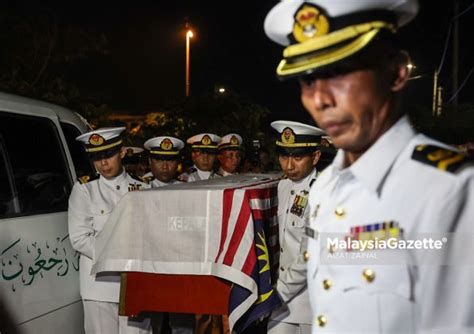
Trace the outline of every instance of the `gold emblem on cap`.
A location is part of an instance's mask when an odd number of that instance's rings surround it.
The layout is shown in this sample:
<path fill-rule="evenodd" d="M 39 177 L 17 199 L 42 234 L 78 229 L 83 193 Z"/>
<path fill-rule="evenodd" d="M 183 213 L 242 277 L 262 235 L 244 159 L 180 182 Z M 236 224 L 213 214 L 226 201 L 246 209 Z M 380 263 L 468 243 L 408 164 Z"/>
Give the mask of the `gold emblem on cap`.
<path fill-rule="evenodd" d="M 296 41 L 300 43 L 315 37 L 325 35 L 329 32 L 329 22 L 327 18 L 322 13 L 318 8 L 305 4 L 296 12 L 295 17 L 295 22 L 293 28 L 293 35 Z"/>
<path fill-rule="evenodd" d="M 287 144 L 294 144 L 295 142 L 295 136 L 293 131 L 291 128 L 287 127 L 282 131 L 281 138 L 282 143 Z"/>
<path fill-rule="evenodd" d="M 207 135 L 204 135 L 201 141 L 202 144 L 205 145 L 210 145 L 212 142 L 211 138 Z"/>
<path fill-rule="evenodd" d="M 230 140 L 230 144 L 235 145 L 239 145 L 239 142 L 237 137 L 233 135 Z"/>
<path fill-rule="evenodd" d="M 173 148 L 173 144 L 171 140 L 168 138 L 166 138 L 161 142 L 160 147 L 162 150 L 167 151 L 171 150 Z"/>
<path fill-rule="evenodd" d="M 101 136 L 98 134 L 92 134 L 89 138 L 89 144 L 94 146 L 98 146 L 102 145 L 105 141 L 105 139 Z"/>

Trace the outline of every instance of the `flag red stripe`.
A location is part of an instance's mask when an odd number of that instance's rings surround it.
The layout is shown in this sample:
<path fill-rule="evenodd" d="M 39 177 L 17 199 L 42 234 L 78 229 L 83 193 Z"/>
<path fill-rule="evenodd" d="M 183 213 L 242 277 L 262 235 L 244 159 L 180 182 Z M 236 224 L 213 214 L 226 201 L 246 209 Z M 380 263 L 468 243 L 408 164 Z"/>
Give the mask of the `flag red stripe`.
<path fill-rule="evenodd" d="M 267 220 L 271 218 L 276 217 L 278 212 L 278 206 L 272 206 L 271 208 L 263 210 L 256 209 L 252 210 L 252 214 L 255 220 Z"/>
<path fill-rule="evenodd" d="M 249 276 L 250 276 L 253 270 L 255 264 L 257 260 L 255 245 L 255 243 L 253 243 L 249 250 L 246 261 L 245 261 L 244 265 L 241 270 L 243 273 Z"/>
<path fill-rule="evenodd" d="M 230 240 L 229 245 L 224 258 L 223 264 L 230 265 L 233 263 L 233 260 L 238 248 L 245 233 L 245 231 L 249 222 L 250 217 L 251 213 L 249 202 L 247 194 L 245 194 L 236 224 Z"/>
<path fill-rule="evenodd" d="M 215 259 L 215 262 L 217 262 L 221 254 L 227 237 L 227 233 L 229 222 L 232 207 L 233 201 L 234 189 L 226 189 L 224 190 L 223 199 L 223 208 L 221 234 L 219 250 Z"/>

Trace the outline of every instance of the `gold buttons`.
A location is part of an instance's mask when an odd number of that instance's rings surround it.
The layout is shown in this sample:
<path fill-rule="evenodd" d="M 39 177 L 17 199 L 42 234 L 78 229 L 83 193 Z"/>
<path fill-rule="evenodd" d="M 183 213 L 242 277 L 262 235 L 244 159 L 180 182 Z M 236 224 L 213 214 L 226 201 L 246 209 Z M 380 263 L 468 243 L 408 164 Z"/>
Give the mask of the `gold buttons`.
<path fill-rule="evenodd" d="M 336 218 L 341 219 L 346 215 L 346 211 L 341 207 L 337 207 L 334 212 L 336 216 Z"/>
<path fill-rule="evenodd" d="M 308 251 L 304 251 L 303 256 L 304 261 L 306 262 L 308 261 L 310 257 L 310 253 Z"/>
<path fill-rule="evenodd" d="M 324 279 L 326 280 L 323 280 L 322 285 L 323 283 L 323 287 L 325 290 L 329 290 L 332 286 L 332 281 L 328 279 Z"/>
<path fill-rule="evenodd" d="M 292 225 L 293 226 L 295 226 L 295 222 L 293 220 Z"/>
<path fill-rule="evenodd" d="M 373 282 L 376 276 L 374 271 L 371 269 L 364 269 L 363 273 L 362 274 L 365 280 L 369 283 Z"/>
<path fill-rule="evenodd" d="M 317 317 L 317 322 L 318 326 L 323 327 L 326 325 L 327 321 L 327 320 L 326 316 L 322 315 L 321 315 Z"/>
<path fill-rule="evenodd" d="M 120 190 L 120 185 L 117 185 L 116 188 L 118 190 Z"/>
<path fill-rule="evenodd" d="M 282 266 L 281 268 L 280 266 L 280 270 L 283 271 L 286 269 Z"/>
<path fill-rule="evenodd" d="M 104 210 L 99 211 L 102 213 L 100 214 L 104 214 Z"/>

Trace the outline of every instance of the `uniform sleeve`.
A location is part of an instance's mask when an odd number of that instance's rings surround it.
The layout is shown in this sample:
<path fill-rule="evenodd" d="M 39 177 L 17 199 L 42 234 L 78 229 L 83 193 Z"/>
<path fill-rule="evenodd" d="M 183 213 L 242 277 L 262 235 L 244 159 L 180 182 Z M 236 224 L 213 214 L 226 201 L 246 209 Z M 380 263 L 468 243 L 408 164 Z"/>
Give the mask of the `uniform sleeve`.
<path fill-rule="evenodd" d="M 447 238 L 452 241 L 448 245 L 447 251 L 443 255 L 443 262 L 448 265 L 430 266 L 421 266 L 420 271 L 420 287 L 421 324 L 420 333 L 472 333 L 474 329 L 474 216 L 474 171 L 461 176 L 449 197 L 445 198 L 440 210 L 438 220 L 443 224 L 450 224 Z"/>
<path fill-rule="evenodd" d="M 279 276 L 277 282 L 277 290 L 283 302 L 287 302 L 294 298 L 297 294 L 305 288 L 307 284 L 306 277 L 307 273 L 306 264 L 302 259 L 302 251 L 306 250 L 306 244 L 307 240 L 304 236 L 300 246 L 300 252 L 293 263 L 287 266 L 284 271 L 279 270 Z M 284 198 L 283 192 L 290 190 L 285 189 L 283 181 L 280 181 L 278 185 L 278 194 L 279 198 Z M 307 216 L 304 218 L 307 220 Z"/>
<path fill-rule="evenodd" d="M 300 260 L 301 254 L 296 261 L 285 269 L 285 271 L 280 271 L 279 276 L 277 283 L 277 290 L 281 298 L 284 302 L 288 302 L 292 299 L 307 286 L 306 276 L 307 271 L 307 267 L 305 263 Z"/>
<path fill-rule="evenodd" d="M 92 259 L 93 257 L 93 249 L 95 241 L 95 237 L 96 231 L 94 230 L 92 225 L 93 219 L 90 209 L 90 199 L 84 186 L 77 182 L 74 186 L 69 199 L 68 220 L 69 235 L 73 248 L 82 254 Z"/>

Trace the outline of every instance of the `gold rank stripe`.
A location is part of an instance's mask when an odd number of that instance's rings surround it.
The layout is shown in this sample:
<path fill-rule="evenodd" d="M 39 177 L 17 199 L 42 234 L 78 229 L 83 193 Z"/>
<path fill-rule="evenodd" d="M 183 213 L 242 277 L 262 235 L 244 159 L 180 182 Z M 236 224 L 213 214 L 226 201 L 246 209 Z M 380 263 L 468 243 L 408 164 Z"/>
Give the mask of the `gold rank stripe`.
<path fill-rule="evenodd" d="M 213 148 L 213 149 L 217 148 L 217 145 L 214 146 L 210 145 L 192 145 L 192 148 Z"/>
<path fill-rule="evenodd" d="M 465 156 L 461 155 L 462 154 L 458 154 L 453 157 L 446 159 L 442 160 L 437 164 L 437 168 L 446 171 L 450 165 L 454 164 L 465 159 Z"/>
<path fill-rule="evenodd" d="M 302 43 L 289 46 L 284 50 L 283 57 L 288 58 L 302 55 L 306 53 L 319 50 L 359 36 L 367 33 L 373 30 L 377 31 L 383 28 L 386 28 L 396 32 L 395 25 L 382 21 L 374 21 L 372 22 L 364 23 L 347 27 L 329 34 L 310 39 Z"/>
<path fill-rule="evenodd" d="M 179 153 L 179 151 L 155 151 L 153 150 L 149 152 L 152 154 L 169 155 L 178 155 Z"/>
<path fill-rule="evenodd" d="M 237 144 L 235 145 L 231 145 L 223 144 L 217 147 L 220 149 L 223 149 L 231 147 L 237 147 L 235 148 L 241 147 L 241 146 Z"/>
<path fill-rule="evenodd" d="M 292 144 L 284 143 L 280 141 L 276 141 L 276 145 L 284 147 L 315 147 L 320 145 L 317 143 L 296 143 Z"/>
<path fill-rule="evenodd" d="M 284 58 L 277 67 L 277 75 L 283 76 L 296 74 L 307 71 L 312 69 L 330 64 L 345 58 L 355 53 L 365 47 L 375 36 L 381 29 L 375 29 L 362 35 L 347 45 L 339 49 L 332 51 L 323 51 L 314 56 L 295 63 L 290 63 Z"/>
<path fill-rule="evenodd" d="M 90 153 L 91 152 L 97 152 L 109 149 L 119 145 L 122 144 L 122 140 L 117 141 L 119 142 L 111 143 L 111 144 L 99 147 L 89 148 L 86 149 L 86 152 Z"/>

